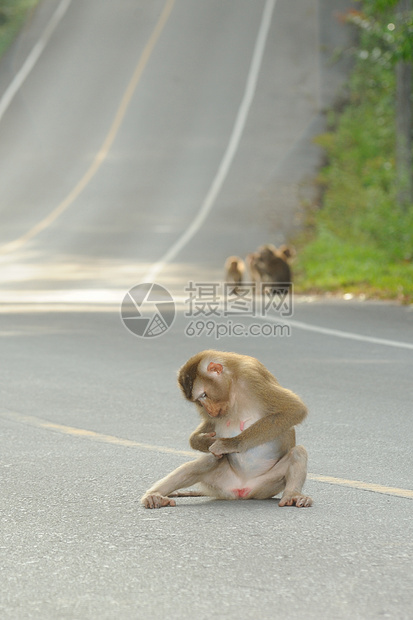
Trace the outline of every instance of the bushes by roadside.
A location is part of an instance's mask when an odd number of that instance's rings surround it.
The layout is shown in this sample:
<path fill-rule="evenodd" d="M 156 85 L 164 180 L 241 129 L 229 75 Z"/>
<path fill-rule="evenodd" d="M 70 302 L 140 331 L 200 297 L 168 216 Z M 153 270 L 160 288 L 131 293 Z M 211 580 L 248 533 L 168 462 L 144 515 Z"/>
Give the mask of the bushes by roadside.
<path fill-rule="evenodd" d="M 357 60 L 348 84 L 349 98 L 343 113 L 331 112 L 329 116 L 329 131 L 316 140 L 326 151 L 328 162 L 317 179 L 322 191 L 321 208 L 309 212 L 306 233 L 299 243 L 301 247 L 296 268 L 296 291 L 343 292 L 386 298 L 395 298 L 405 302 L 413 302 L 413 205 L 398 206 L 395 160 L 395 72 L 387 54 L 375 45 L 374 38 L 367 33 L 361 37 Z"/>

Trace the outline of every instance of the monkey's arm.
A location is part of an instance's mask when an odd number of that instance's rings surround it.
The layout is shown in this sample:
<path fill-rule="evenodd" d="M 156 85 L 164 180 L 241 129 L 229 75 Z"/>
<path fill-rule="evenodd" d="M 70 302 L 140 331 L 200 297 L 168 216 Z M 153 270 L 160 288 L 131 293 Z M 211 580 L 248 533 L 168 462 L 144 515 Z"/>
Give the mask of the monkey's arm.
<path fill-rule="evenodd" d="M 215 439 L 214 424 L 208 421 L 203 421 L 199 426 L 190 436 L 189 442 L 191 447 L 196 450 L 204 452 L 208 452 L 210 446 L 214 443 Z"/>
<path fill-rule="evenodd" d="M 294 403 L 294 406 L 290 405 L 286 411 L 266 415 L 236 436 L 232 438 L 225 438 L 216 440 L 211 446 L 210 451 L 216 456 L 236 452 L 243 452 L 262 444 L 274 440 L 289 429 L 302 422 L 307 414 L 307 408 L 297 396 Z"/>

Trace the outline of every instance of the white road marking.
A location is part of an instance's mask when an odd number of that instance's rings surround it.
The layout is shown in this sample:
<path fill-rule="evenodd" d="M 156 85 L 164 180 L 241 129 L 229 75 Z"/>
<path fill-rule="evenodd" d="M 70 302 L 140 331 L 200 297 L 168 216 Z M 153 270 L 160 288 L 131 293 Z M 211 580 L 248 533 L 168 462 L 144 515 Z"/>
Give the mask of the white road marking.
<path fill-rule="evenodd" d="M 158 262 L 153 265 L 142 281 L 147 282 L 153 282 L 155 278 L 175 257 L 195 235 L 198 231 L 212 208 L 225 180 L 239 145 L 249 111 L 255 92 L 267 37 L 271 23 L 272 16 L 276 0 L 267 0 L 263 13 L 249 72 L 243 98 L 239 109 L 228 145 L 215 177 L 198 213 L 187 229 Z"/>
<path fill-rule="evenodd" d="M 118 288 L 86 289 L 38 290 L 23 290 L 19 291 L 11 290 L 3 290 L 0 295 L 0 313 L 32 313 L 55 312 L 118 312 L 126 291 Z M 330 336 L 396 348 L 413 350 L 413 343 L 381 338 L 314 325 L 292 319 L 287 319 L 280 316 L 258 316 L 252 317 L 239 317 L 240 323 L 243 318 L 257 321 L 277 324 L 288 325 L 294 328 Z M 183 296 L 173 296 L 174 301 L 177 311 L 187 310 L 187 298 Z M 217 309 L 222 312 L 225 308 L 222 306 Z"/>
<path fill-rule="evenodd" d="M 329 335 L 337 337 L 371 343 L 386 346 L 402 348 L 413 350 L 413 344 L 399 341 L 368 336 L 351 332 L 347 332 L 339 330 L 317 326 L 293 320 L 288 322 L 291 326 L 302 330 L 311 331 L 325 335 Z"/>
<path fill-rule="evenodd" d="M 413 350 L 413 344 L 394 340 L 374 337 L 330 328 L 326 328 L 294 320 L 286 319 L 282 317 L 275 317 L 269 316 L 261 317 L 259 316 L 255 318 L 261 321 L 267 321 L 273 323 L 278 323 L 288 325 L 294 328 L 300 329 L 326 335 L 375 344 Z"/>

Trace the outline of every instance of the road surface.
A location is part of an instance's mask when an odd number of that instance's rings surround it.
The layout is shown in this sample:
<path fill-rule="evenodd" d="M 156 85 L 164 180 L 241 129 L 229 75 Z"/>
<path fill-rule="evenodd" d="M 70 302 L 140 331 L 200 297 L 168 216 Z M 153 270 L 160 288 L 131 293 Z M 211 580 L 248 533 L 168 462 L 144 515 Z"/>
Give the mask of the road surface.
<path fill-rule="evenodd" d="M 347 3 L 309 0 L 166 1 L 44 0 L 0 66 L 0 171 L 1 183 L 0 274 L 1 402 L 1 617 L 18 619 L 217 618 L 411 618 L 412 523 L 412 421 L 413 317 L 411 309 L 388 303 L 306 298 L 287 300 L 277 312 L 226 310 L 221 268 L 228 253 L 244 255 L 263 242 L 283 243 L 300 225 L 300 201 L 311 198 L 311 179 L 321 158 L 310 138 L 323 128 L 323 111 L 335 97 L 346 66 L 329 62 L 333 47 L 343 45 L 349 36 L 334 14 Z M 308 404 L 311 413 L 297 434 L 309 453 L 309 474 L 305 489 L 315 500 L 312 509 L 279 508 L 276 501 L 218 502 L 203 498 L 180 499 L 176 508 L 152 511 L 142 509 L 138 498 L 157 479 L 192 456 L 187 439 L 199 420 L 183 400 L 176 385 L 176 371 L 195 351 L 212 347 L 255 355 Z M 130 288 L 144 282 L 158 282 L 175 297 L 175 321 L 157 338 L 134 336 L 121 321 L 120 304 Z"/>

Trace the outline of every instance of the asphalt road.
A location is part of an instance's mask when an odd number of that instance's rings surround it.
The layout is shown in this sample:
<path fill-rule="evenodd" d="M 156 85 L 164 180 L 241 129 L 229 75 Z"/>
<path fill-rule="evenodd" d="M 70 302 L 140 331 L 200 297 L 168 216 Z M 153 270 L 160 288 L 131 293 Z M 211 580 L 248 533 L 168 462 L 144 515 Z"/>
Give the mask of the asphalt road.
<path fill-rule="evenodd" d="M 229 253 L 245 254 L 264 241 L 283 242 L 300 224 L 300 200 L 312 195 L 310 179 L 321 158 L 310 137 L 323 129 L 322 111 L 336 94 L 346 65 L 328 62 L 333 48 L 348 37 L 333 14 L 347 3 L 310 0 L 167 2 L 44 0 L 0 66 L 0 181 L 1 185 L 0 274 L 0 402 L 1 448 L 0 617 L 18 619 L 241 618 L 411 619 L 412 531 L 412 424 L 413 316 L 411 309 L 391 304 L 353 300 L 296 298 L 279 313 L 236 310 L 227 315 L 221 280 L 223 260 Z M 149 512 L 139 505 L 139 496 L 156 480 L 190 457 L 188 437 L 199 420 L 177 391 L 176 371 L 195 351 L 213 347 L 255 355 L 308 404 L 311 413 L 297 434 L 309 453 L 309 475 L 305 488 L 315 501 L 312 509 L 279 508 L 276 501 L 218 502 L 203 498 L 180 499 L 176 508 Z M 166 287 L 174 295 L 176 316 L 169 330 L 155 338 L 134 336 L 121 322 L 120 305 L 129 288 L 149 279 Z M 195 282 L 195 300 L 190 304 L 189 281 Z"/>

